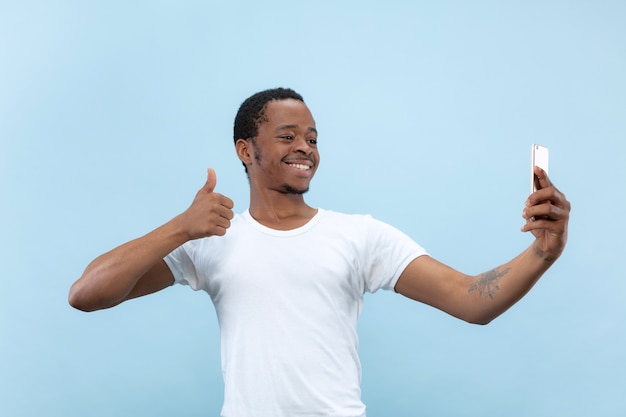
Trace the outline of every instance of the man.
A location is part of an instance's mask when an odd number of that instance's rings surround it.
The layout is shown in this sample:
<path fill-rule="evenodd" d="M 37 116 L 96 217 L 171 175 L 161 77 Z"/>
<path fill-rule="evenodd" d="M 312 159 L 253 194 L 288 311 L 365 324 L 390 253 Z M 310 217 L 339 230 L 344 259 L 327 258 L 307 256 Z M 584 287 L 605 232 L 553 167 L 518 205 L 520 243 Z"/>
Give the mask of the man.
<path fill-rule="evenodd" d="M 436 261 L 412 240 L 395 228 L 366 216 L 348 215 L 307 206 L 303 198 L 320 163 L 315 122 L 301 96 L 289 89 L 271 89 L 253 95 L 242 104 L 235 119 L 234 137 L 237 154 L 244 166 L 250 181 L 250 208 L 242 214 L 232 215 L 233 202 L 227 197 L 214 192 L 217 174 L 209 168 L 207 180 L 186 211 L 139 239 L 133 240 L 95 259 L 70 290 L 69 303 L 84 312 L 108 308 L 132 298 L 158 291 L 176 282 L 207 291 L 215 305 L 220 325 L 225 396 L 222 416 L 365 416 L 365 407 L 360 398 L 360 365 L 357 353 L 356 324 L 365 292 L 388 289 L 435 307 L 470 323 L 486 324 L 519 300 L 562 253 L 566 242 L 570 204 L 539 168 L 534 169 L 540 189 L 528 198 L 522 216 L 527 220 L 521 231 L 534 233 L 535 239 L 528 249 L 507 263 L 478 276 L 468 276 Z"/>

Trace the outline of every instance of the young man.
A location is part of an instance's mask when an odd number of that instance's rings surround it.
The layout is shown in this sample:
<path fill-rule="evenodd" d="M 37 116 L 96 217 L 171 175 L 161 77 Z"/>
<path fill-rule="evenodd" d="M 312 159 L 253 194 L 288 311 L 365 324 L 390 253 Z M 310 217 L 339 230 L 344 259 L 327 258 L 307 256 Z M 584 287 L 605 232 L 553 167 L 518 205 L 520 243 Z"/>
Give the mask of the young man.
<path fill-rule="evenodd" d="M 235 119 L 234 136 L 237 155 L 244 165 L 250 181 L 250 209 L 234 216 L 232 200 L 215 192 L 216 174 L 209 168 L 207 180 L 187 210 L 145 236 L 129 242 L 95 259 L 71 289 L 68 302 L 84 312 L 111 307 L 124 301 L 158 291 L 176 282 L 207 291 L 216 307 L 222 340 L 222 365 L 225 384 L 224 416 L 308 416 L 365 416 L 365 407 L 360 398 L 360 365 L 357 353 L 356 324 L 365 292 L 387 289 L 440 309 L 470 323 L 487 324 L 521 298 L 560 255 L 566 243 L 570 204 L 538 167 L 535 171 L 540 189 L 529 197 L 522 216 L 527 220 L 522 230 L 531 232 L 536 238 L 529 248 L 509 262 L 478 276 L 467 276 L 433 259 L 414 241 L 392 227 L 367 216 L 343 214 L 307 206 L 303 198 L 318 167 L 317 132 L 312 115 L 300 96 L 290 89 L 273 89 L 254 94 L 242 104 Z"/>

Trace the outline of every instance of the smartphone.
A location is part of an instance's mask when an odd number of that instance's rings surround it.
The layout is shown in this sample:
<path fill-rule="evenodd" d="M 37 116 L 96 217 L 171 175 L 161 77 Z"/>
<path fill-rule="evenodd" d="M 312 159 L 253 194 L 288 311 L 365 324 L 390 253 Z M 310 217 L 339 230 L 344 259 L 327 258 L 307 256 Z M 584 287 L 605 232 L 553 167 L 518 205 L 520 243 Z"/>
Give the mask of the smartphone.
<path fill-rule="evenodd" d="M 549 153 L 548 148 L 537 144 L 532 144 L 531 161 L 531 174 L 530 178 L 531 186 L 531 193 L 537 191 L 537 184 L 534 172 L 534 167 L 537 166 L 541 168 L 548 174 L 549 162 Z"/>

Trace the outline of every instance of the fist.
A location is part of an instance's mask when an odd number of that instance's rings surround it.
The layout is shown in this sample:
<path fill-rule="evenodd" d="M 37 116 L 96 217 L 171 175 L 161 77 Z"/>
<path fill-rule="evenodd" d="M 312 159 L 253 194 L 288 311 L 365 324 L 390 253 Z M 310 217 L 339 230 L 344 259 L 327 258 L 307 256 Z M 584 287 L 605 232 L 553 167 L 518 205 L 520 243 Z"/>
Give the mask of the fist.
<path fill-rule="evenodd" d="M 232 210 L 234 206 L 233 201 L 229 198 L 214 191 L 216 184 L 216 174 L 214 170 L 209 167 L 206 182 L 203 186 L 197 193 L 191 205 L 183 214 L 183 223 L 190 240 L 212 236 L 224 236 L 234 215 Z"/>
<path fill-rule="evenodd" d="M 522 216 L 526 220 L 526 224 L 522 227 L 522 231 L 526 232 L 530 231 L 536 237 L 535 246 L 536 253 L 548 261 L 553 261 L 560 255 L 566 244 L 571 205 L 563 193 L 555 187 L 543 169 L 535 167 L 535 176 L 539 185 L 538 190 L 530 195 L 526 203 Z"/>

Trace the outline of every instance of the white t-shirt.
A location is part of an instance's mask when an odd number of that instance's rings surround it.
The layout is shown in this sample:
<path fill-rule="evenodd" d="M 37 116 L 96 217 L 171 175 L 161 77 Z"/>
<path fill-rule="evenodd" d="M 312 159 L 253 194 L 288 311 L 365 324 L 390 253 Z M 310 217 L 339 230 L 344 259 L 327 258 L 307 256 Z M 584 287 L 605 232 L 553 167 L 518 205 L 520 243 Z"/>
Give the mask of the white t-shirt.
<path fill-rule="evenodd" d="M 360 389 L 361 367 L 357 352 L 356 323 L 362 307 L 364 293 L 393 288 L 405 267 L 415 258 L 425 254 L 424 249 L 395 228 L 365 215 L 349 215 L 319 209 L 317 215 L 302 227 L 287 231 L 274 230 L 259 224 L 247 211 L 234 217 L 225 236 L 200 239 L 188 242 L 164 258 L 178 282 L 209 293 L 216 309 L 221 335 L 222 367 L 225 386 L 225 397 L 222 412 L 223 417 L 298 417 L 331 416 L 359 417 L 366 415 Z"/>

